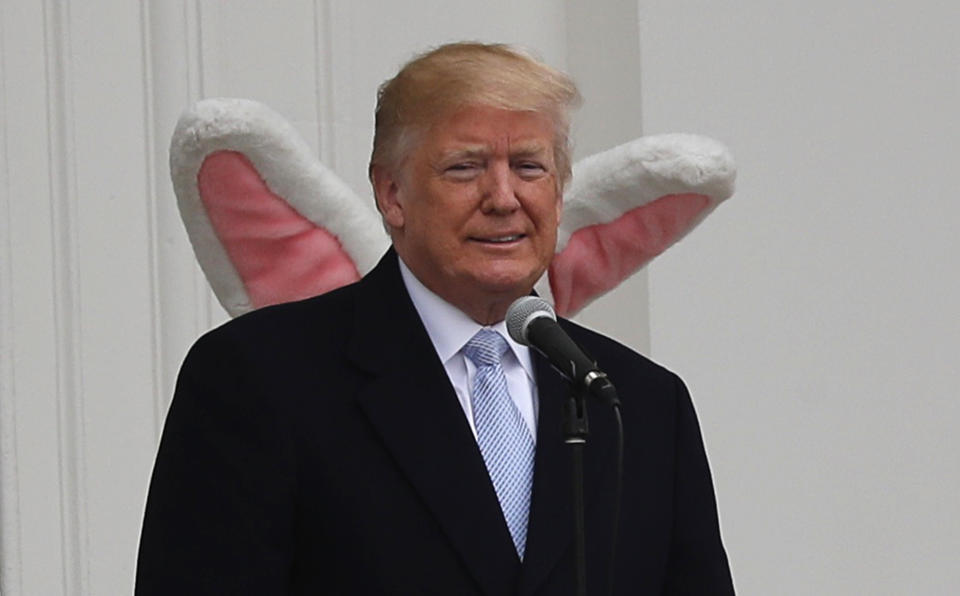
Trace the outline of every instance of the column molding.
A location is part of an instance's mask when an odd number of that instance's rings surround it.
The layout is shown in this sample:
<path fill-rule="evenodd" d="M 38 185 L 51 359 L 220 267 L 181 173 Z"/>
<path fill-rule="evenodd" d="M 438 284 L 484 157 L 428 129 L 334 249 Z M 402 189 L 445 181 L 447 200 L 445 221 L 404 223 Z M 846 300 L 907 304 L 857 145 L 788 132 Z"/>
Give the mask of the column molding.
<path fill-rule="evenodd" d="M 333 72 L 334 66 L 332 20 L 329 0 L 314 0 L 315 26 L 315 53 L 314 58 L 316 73 L 317 139 L 319 158 L 334 171 L 337 171 L 336 139 L 335 117 L 335 105 L 333 93 Z"/>
<path fill-rule="evenodd" d="M 19 506 L 19 479 L 17 467 L 17 440 L 16 381 L 13 360 L 16 349 L 12 322 L 14 314 L 12 263 L 13 247 L 11 235 L 10 188 L 9 177 L 6 96 L 5 32 L 6 18 L 4 7 L 0 5 L 0 244 L 0 250 L 4 256 L 0 260 L 0 527 L 4 528 L 0 536 L 0 593 L 21 592 L 21 530 Z"/>
<path fill-rule="evenodd" d="M 49 188 L 51 218 L 49 231 L 53 249 L 54 311 L 56 338 L 55 370 L 57 393 L 57 414 L 61 520 L 61 547 L 63 555 L 63 593 L 67 596 L 88 593 L 89 565 L 83 554 L 88 541 L 87 526 L 84 435 L 83 430 L 84 388 L 81 367 L 83 333 L 80 314 L 80 287 L 78 254 L 77 207 L 77 189 L 72 104 L 70 5 L 68 1 L 45 0 L 43 6 L 46 61 L 48 156 L 51 174 Z"/>
<path fill-rule="evenodd" d="M 144 170 L 148 195 L 145 199 L 148 203 L 146 228 L 148 233 L 147 246 L 150 269 L 149 275 L 150 291 L 150 328 L 152 395 L 154 406 L 153 432 L 158 436 L 162 425 L 164 410 L 162 374 L 165 353 L 161 335 L 162 317 L 160 263 L 162 249 L 159 245 L 159 200 L 157 163 L 157 140 L 155 100 L 154 95 L 153 42 L 155 38 L 149 0 L 140 0 L 140 30 L 143 92 Z"/>

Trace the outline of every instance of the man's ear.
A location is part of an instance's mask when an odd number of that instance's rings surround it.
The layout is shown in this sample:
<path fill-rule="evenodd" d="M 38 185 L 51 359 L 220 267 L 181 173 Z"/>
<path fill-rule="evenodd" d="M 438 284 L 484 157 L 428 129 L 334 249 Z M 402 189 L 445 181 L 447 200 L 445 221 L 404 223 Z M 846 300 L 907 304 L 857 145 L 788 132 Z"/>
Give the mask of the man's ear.
<path fill-rule="evenodd" d="M 377 206 L 388 226 L 394 229 L 402 229 L 404 222 L 403 206 L 400 197 L 401 190 L 399 181 L 392 171 L 381 165 L 372 165 L 371 170 L 371 178 Z"/>
<path fill-rule="evenodd" d="M 562 222 L 564 198 L 562 188 L 558 192 L 557 202 L 556 209 L 556 218 L 558 225 Z"/>

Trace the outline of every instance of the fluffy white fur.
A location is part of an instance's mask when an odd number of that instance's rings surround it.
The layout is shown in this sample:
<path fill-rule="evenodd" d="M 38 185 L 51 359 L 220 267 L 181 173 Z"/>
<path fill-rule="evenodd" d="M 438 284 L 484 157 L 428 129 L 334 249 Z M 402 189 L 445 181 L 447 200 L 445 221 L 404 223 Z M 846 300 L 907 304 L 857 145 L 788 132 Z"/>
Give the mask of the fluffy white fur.
<path fill-rule="evenodd" d="M 612 222 L 628 211 L 670 194 L 690 193 L 706 195 L 709 199 L 709 205 L 674 242 L 678 240 L 695 227 L 721 202 L 733 195 L 736 172 L 735 163 L 729 150 L 719 142 L 703 136 L 675 133 L 640 138 L 581 160 L 574 164 L 572 178 L 564 192 L 564 213 L 558 233 L 557 252 L 562 251 L 574 232 L 587 226 Z M 551 303 L 555 302 L 547 274 L 536 283 L 536 291 Z"/>
<path fill-rule="evenodd" d="M 711 204 L 686 231 L 692 229 L 721 202 L 733 195 L 736 170 L 732 156 L 727 148 L 715 140 L 701 136 L 677 133 L 644 137 L 588 157 L 574 164 L 572 179 L 565 192 L 563 220 L 559 230 L 557 252 L 563 249 L 573 232 L 583 227 L 600 223 L 609 223 L 630 210 L 646 204 L 666 195 L 688 193 L 707 195 Z"/>
<path fill-rule="evenodd" d="M 231 315 L 236 316 L 253 308 L 240 278 L 214 231 L 199 196 L 197 177 L 204 160 L 210 154 L 224 150 L 240 152 L 249 159 L 272 192 L 283 198 L 300 214 L 337 237 L 362 275 L 372 268 L 389 244 L 376 214 L 337 176 L 316 159 L 300 136 L 285 119 L 258 102 L 241 99 L 220 98 L 201 100 L 179 118 L 171 143 L 170 154 L 171 175 L 178 200 L 178 205 L 199 262 L 221 303 Z"/>

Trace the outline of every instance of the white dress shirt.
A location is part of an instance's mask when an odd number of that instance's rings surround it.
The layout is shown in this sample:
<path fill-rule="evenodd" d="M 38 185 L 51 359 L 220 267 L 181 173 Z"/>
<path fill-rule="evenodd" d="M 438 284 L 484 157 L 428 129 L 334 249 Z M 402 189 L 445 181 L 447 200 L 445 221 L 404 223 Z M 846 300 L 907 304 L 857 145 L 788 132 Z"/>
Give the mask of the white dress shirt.
<path fill-rule="evenodd" d="M 463 354 L 462 348 L 483 326 L 424 286 L 399 258 L 401 276 L 408 292 L 456 392 L 459 401 L 475 438 L 477 433 L 472 410 L 471 395 L 476 368 L 472 361 Z M 537 392 L 530 349 L 513 341 L 507 332 L 505 321 L 487 327 L 500 333 L 506 340 L 510 348 L 504 356 L 501 364 L 505 374 L 509 393 L 529 430 L 532 438 L 536 442 Z"/>

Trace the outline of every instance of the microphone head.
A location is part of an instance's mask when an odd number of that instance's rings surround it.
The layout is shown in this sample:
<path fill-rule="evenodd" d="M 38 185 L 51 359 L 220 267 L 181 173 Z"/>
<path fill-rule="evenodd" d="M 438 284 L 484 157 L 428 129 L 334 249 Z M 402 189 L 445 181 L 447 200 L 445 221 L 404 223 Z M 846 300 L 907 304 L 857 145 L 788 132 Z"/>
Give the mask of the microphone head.
<path fill-rule="evenodd" d="M 537 296 L 525 296 L 518 299 L 511 304 L 506 314 L 506 326 L 511 339 L 523 345 L 530 346 L 527 331 L 531 322 L 540 317 L 547 317 L 556 321 L 556 316 L 553 308 L 548 302 Z"/>

